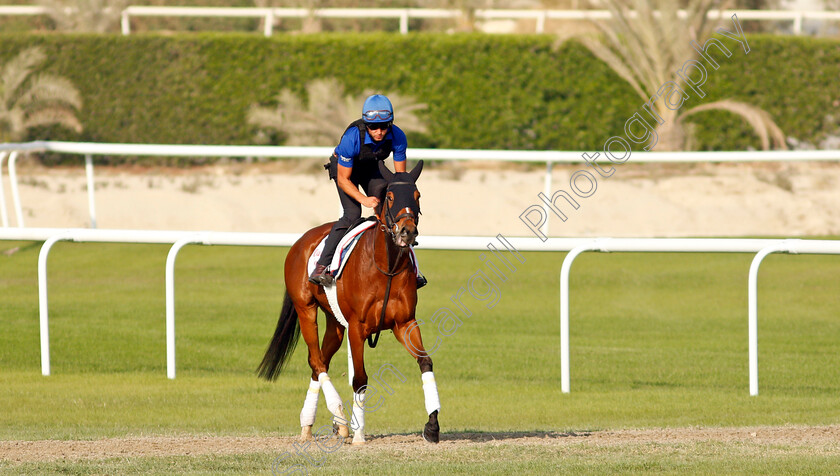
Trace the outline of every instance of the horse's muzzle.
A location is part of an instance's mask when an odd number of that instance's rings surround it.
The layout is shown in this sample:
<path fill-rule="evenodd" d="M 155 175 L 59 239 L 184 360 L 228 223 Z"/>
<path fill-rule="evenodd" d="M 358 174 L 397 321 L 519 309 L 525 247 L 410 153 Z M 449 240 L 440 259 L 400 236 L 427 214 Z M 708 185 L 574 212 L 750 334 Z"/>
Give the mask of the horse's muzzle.
<path fill-rule="evenodd" d="M 413 245 L 418 234 L 417 228 L 412 224 L 407 225 L 399 226 L 399 231 L 394 234 L 394 240 L 397 245 L 401 247 L 407 247 Z"/>

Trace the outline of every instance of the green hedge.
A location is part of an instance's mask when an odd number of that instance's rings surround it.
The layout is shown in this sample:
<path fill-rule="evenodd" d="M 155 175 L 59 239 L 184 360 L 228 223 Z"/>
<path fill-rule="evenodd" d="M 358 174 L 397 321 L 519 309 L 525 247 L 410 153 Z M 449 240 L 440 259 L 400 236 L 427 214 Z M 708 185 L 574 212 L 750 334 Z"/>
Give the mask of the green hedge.
<path fill-rule="evenodd" d="M 79 117 L 86 129 L 80 135 L 56 128 L 33 131 L 31 139 L 74 140 L 103 142 L 197 144 L 252 144 L 255 131 L 244 119 L 252 103 L 269 104 L 283 87 L 303 93 L 306 82 L 317 78 L 338 77 L 351 94 L 370 88 L 410 95 L 430 106 L 423 114 L 431 127 L 429 135 L 409 137 L 412 146 L 452 148 L 599 150 L 607 137 L 623 133 L 623 124 L 642 104 L 630 87 L 577 43 L 568 42 L 558 47 L 551 36 L 526 35 L 354 34 L 283 35 L 266 38 L 251 34 L 189 34 L 172 35 L 0 35 L 0 61 L 4 62 L 27 46 L 43 45 L 50 59 L 46 71 L 68 77 L 81 90 L 85 103 Z M 729 97 L 767 109 L 789 137 L 816 143 L 836 126 L 825 119 L 828 114 L 840 115 L 840 40 L 757 35 L 749 37 L 751 53 L 735 50 L 731 58 L 721 60 L 721 69 L 710 72 L 704 102 Z M 693 118 L 703 149 L 737 150 L 760 145 L 742 119 L 729 113 L 701 113 Z M 700 104 L 694 97 L 684 107 Z"/>

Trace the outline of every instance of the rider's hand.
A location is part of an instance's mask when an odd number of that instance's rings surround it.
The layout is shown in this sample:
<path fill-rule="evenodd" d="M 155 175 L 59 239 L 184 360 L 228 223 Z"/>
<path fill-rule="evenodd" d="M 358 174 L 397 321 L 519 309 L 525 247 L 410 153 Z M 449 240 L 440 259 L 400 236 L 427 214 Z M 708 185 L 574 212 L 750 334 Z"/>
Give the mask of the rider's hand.
<path fill-rule="evenodd" d="M 375 197 L 369 196 L 364 199 L 361 203 L 363 205 L 368 208 L 373 209 L 379 204 L 379 200 Z"/>

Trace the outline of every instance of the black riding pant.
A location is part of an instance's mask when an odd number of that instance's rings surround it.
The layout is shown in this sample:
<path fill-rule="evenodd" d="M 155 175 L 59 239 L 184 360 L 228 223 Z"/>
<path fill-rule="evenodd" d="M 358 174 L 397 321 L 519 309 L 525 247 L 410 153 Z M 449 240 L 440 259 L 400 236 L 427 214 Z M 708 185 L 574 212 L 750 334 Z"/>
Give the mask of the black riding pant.
<path fill-rule="evenodd" d="M 328 266 L 331 262 L 338 243 L 348 230 L 361 216 L 362 207 L 360 203 L 351 197 L 339 187 L 336 179 L 336 186 L 341 204 L 343 208 L 343 214 L 339 220 L 334 223 L 326 240 L 323 251 L 317 263 Z M 350 179 L 353 184 L 361 187 L 366 195 L 377 197 L 381 204 L 384 200 L 387 183 L 380 173 L 377 161 L 366 161 L 354 164 Z M 330 178 L 335 178 L 335 171 L 332 167 L 337 167 L 335 160 L 331 160 Z"/>

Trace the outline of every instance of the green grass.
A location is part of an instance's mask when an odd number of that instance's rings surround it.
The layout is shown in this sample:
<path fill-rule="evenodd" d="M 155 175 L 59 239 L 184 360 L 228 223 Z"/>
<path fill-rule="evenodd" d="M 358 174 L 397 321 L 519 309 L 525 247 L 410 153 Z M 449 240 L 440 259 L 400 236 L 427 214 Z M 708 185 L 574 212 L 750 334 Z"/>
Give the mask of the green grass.
<path fill-rule="evenodd" d="M 773 255 L 764 260 L 759 279 L 759 338 L 760 396 L 748 396 L 747 325 L 747 276 L 751 254 L 584 254 L 576 260 L 571 277 L 571 394 L 560 393 L 559 316 L 559 274 L 563 253 L 523 253 L 528 260 L 499 285 L 496 305 L 460 294 L 470 318 L 449 299 L 480 269 L 494 277 L 476 252 L 418 251 L 422 268 L 432 283 L 421 291 L 418 312 L 426 348 L 435 348 L 433 358 L 442 404 L 441 423 L 443 432 L 577 431 L 603 429 L 692 426 L 821 425 L 840 423 L 837 396 L 840 392 L 840 256 Z M 18 246 L 21 250 L 0 260 L 0 439 L 92 439 L 133 435 L 295 435 L 309 371 L 302 341 L 285 373 L 274 384 L 258 380 L 253 373 L 273 332 L 282 298 L 282 271 L 286 248 L 188 246 L 179 255 L 176 273 L 177 379 L 165 379 L 164 269 L 168 246 L 58 243 L 49 256 L 51 377 L 40 376 L 37 277 L 38 243 L 0 242 L 0 252 Z M 515 449 L 493 448 L 494 455 L 462 453 L 435 463 L 441 472 L 550 472 L 551 465 L 586 473 L 609 471 L 768 473 L 795 472 L 838 459 L 782 453 L 740 468 L 737 456 L 719 459 L 713 446 L 699 446 L 695 458 L 667 449 L 650 462 L 628 447 L 599 466 L 599 453 L 545 455 L 511 456 Z M 425 420 L 418 365 L 389 333 L 384 333 L 376 350 L 365 350 L 368 374 L 389 363 L 407 379 L 388 378 L 393 394 L 381 390 L 383 405 L 366 418 L 369 434 L 419 432 Z M 264 468 L 270 454 L 233 457 L 156 458 L 76 464 L 69 472 L 83 474 L 89 464 L 106 473 L 161 472 L 184 463 L 187 473 L 254 473 L 249 468 Z M 415 461 L 396 455 L 383 455 L 385 473 L 423 472 L 428 459 Z M 345 381 L 346 357 L 342 348 L 330 372 L 345 400 L 352 395 Z M 455 312 L 461 325 L 442 334 L 431 315 L 444 306 Z M 361 473 L 370 468 L 369 462 L 338 460 L 333 469 Z M 58 472 L 61 463 L 18 466 L 15 471 Z M 322 398 L 317 426 L 328 422 Z"/>

